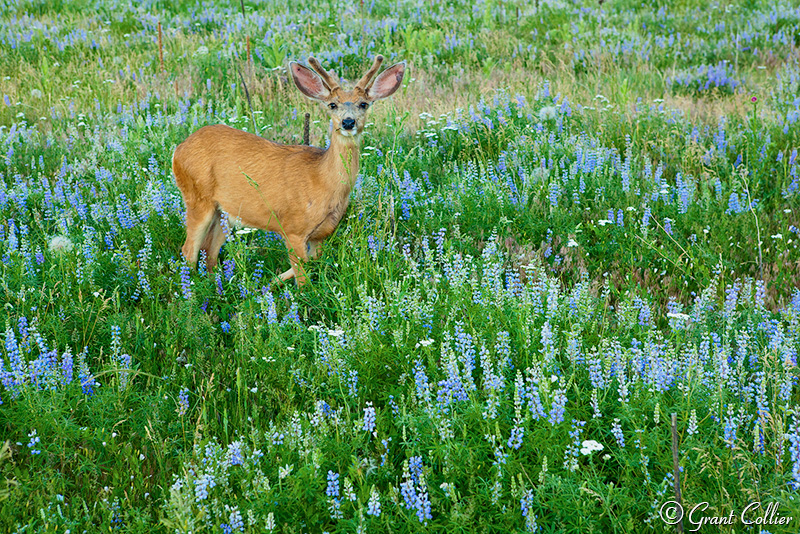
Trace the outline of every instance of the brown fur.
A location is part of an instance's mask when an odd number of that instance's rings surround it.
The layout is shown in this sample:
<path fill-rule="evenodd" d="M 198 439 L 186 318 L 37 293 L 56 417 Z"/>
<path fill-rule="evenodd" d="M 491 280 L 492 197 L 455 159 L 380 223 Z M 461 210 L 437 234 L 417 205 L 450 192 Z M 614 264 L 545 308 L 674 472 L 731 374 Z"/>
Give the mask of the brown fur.
<path fill-rule="evenodd" d="M 221 211 L 228 213 L 231 221 L 238 221 L 245 226 L 274 231 L 282 235 L 288 248 L 291 268 L 279 276 L 284 281 L 296 276 L 299 285 L 307 281 L 302 263 L 316 255 L 318 244 L 335 230 L 349 203 L 349 196 L 359 169 L 360 141 L 366 110 L 359 105 L 389 96 L 400 86 L 406 64 L 396 64 L 385 71 L 375 81 L 376 91 L 370 95 L 370 84 L 383 57 L 378 56 L 372 68 L 351 92 L 329 87 L 330 75 L 322 77 L 296 62 L 289 66 L 297 87 L 306 95 L 323 103 L 329 111 L 333 124 L 330 147 L 326 150 L 302 145 L 282 145 L 224 125 L 206 126 L 195 132 L 176 148 L 173 157 L 173 172 L 185 203 L 187 236 L 182 251 L 188 263 L 196 264 L 200 250 L 205 250 L 208 271 L 214 268 L 225 237 L 220 220 Z M 316 61 L 309 60 L 319 73 L 321 68 Z M 350 125 L 349 129 L 341 125 L 343 120 Z"/>

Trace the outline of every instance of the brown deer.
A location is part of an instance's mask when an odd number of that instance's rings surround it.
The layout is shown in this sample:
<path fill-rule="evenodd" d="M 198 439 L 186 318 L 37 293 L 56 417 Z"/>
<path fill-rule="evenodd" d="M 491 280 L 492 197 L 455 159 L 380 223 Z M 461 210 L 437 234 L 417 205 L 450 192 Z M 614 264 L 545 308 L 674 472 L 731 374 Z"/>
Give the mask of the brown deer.
<path fill-rule="evenodd" d="M 369 70 L 350 91 L 342 89 L 335 76 L 328 73 L 313 56 L 307 59 L 314 71 L 293 61 L 288 66 L 297 88 L 308 97 L 322 103 L 332 120 L 330 146 L 326 149 L 301 145 L 285 145 L 271 142 L 256 135 L 221 125 L 206 126 L 196 131 L 176 148 L 172 160 L 173 172 L 186 207 L 186 237 L 182 252 L 188 264 L 197 265 L 199 250 L 205 251 L 207 268 L 210 272 L 217 262 L 220 249 L 226 238 L 220 219 L 222 210 L 245 226 L 278 232 L 283 237 L 289 251 L 290 269 L 279 275 L 282 282 L 296 277 L 299 286 L 307 282 L 303 262 L 317 255 L 319 243 L 335 230 L 347 208 L 351 191 L 359 170 L 360 143 L 367 110 L 374 101 L 389 97 L 400 87 L 406 67 L 405 62 L 395 64 L 376 76 L 384 57 L 377 55 Z"/>

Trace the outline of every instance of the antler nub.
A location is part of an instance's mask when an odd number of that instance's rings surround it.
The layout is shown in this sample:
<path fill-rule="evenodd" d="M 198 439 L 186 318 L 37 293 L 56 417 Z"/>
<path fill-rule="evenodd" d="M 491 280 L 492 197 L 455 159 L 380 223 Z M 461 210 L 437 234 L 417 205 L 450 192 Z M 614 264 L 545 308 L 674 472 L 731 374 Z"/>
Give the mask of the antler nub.
<path fill-rule="evenodd" d="M 315 57 L 309 57 L 308 60 L 309 65 L 318 73 L 330 92 L 332 92 L 336 89 L 340 87 L 338 83 L 321 65 Z"/>
<path fill-rule="evenodd" d="M 372 65 L 368 72 L 367 72 L 355 86 L 360 87 L 366 92 L 368 92 L 381 65 L 384 59 L 383 55 L 377 55 L 374 60 Z"/>

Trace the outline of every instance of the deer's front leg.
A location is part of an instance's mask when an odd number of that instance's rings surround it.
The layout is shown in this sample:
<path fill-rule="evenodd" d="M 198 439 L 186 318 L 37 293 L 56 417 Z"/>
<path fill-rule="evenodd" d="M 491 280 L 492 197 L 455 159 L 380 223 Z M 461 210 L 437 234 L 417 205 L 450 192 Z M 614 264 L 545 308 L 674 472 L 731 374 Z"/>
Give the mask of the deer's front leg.
<path fill-rule="evenodd" d="M 291 264 L 291 268 L 280 275 L 280 279 L 285 282 L 293 277 L 296 277 L 298 285 L 304 285 L 307 281 L 307 277 L 304 269 L 303 264 L 308 258 L 305 237 L 293 235 L 287 235 L 285 239 L 289 254 L 289 259 Z"/>

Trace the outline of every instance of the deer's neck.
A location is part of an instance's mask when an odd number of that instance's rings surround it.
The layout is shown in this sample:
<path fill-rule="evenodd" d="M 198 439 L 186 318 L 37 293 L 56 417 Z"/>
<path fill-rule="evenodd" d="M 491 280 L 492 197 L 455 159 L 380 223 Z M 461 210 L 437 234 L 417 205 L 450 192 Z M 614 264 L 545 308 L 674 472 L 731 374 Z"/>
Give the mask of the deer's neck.
<path fill-rule="evenodd" d="M 359 171 L 360 143 L 360 136 L 346 137 L 334 132 L 331 138 L 331 142 L 323 157 L 323 164 L 326 171 L 326 178 L 330 187 L 343 193 L 349 195 Z"/>

